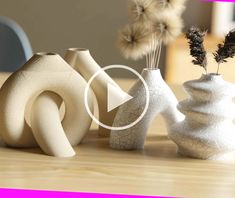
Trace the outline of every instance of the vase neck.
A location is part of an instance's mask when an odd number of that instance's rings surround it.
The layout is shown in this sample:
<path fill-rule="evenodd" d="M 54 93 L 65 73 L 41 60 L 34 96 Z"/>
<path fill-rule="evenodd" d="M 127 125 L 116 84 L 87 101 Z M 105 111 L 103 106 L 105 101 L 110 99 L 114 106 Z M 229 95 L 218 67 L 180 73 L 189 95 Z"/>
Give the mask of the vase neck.
<path fill-rule="evenodd" d="M 75 70 L 77 70 L 82 73 L 87 73 L 89 70 L 89 73 L 92 72 L 100 70 L 100 67 L 93 58 L 88 49 L 78 48 L 71 48 L 67 50 L 65 57 L 65 61 L 69 63 Z M 93 71 L 90 71 L 91 70 Z"/>
<path fill-rule="evenodd" d="M 202 75 L 200 80 L 205 81 L 224 81 L 222 75 L 220 75 L 213 73 L 209 73 L 211 74 L 204 74 Z"/>
<path fill-rule="evenodd" d="M 160 70 L 161 69 L 151 69 L 145 68 L 144 70 L 143 68 L 142 74 L 141 74 L 144 79 L 153 77 L 156 78 L 161 78 L 162 80 L 162 76 Z"/>
<path fill-rule="evenodd" d="M 77 62 L 78 59 L 87 60 L 85 61 L 90 60 L 92 60 L 93 59 L 91 55 L 89 50 L 88 49 L 80 48 L 71 48 L 67 50 L 65 57 L 66 62 L 67 62 L 72 66 L 76 66 Z"/>

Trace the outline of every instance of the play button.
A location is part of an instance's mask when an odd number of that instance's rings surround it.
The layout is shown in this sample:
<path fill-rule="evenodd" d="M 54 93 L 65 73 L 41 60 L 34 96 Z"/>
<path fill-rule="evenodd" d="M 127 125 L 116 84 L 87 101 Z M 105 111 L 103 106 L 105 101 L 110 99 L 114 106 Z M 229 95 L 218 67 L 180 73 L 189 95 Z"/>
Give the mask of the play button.
<path fill-rule="evenodd" d="M 150 98 L 149 95 L 149 91 L 148 86 L 144 79 L 138 72 L 131 68 L 127 66 L 121 65 L 112 65 L 104 67 L 96 72 L 89 80 L 85 89 L 84 98 L 85 107 L 88 113 L 95 123 L 103 127 L 104 128 L 115 131 L 125 130 L 134 126 L 139 122 L 140 122 L 148 110 Z M 88 101 L 89 101 L 89 92 L 91 84 L 95 78 L 104 72 L 105 71 L 110 70 L 112 69 L 122 69 L 130 72 L 139 78 L 136 83 L 140 82 L 143 84 L 145 91 L 145 95 L 141 96 L 146 98 L 146 101 L 143 107 L 144 108 L 140 116 L 135 120 L 131 123 L 128 123 L 124 126 L 110 126 L 106 124 L 101 122 L 98 120 L 90 109 Z M 116 84 L 111 84 L 107 82 L 107 84 L 104 83 L 103 86 L 105 86 L 107 94 L 106 98 L 107 106 L 105 107 L 107 112 L 108 113 L 112 114 L 113 112 L 112 111 L 129 101 L 132 100 L 134 101 L 134 97 L 130 95 L 124 91 L 115 83 Z"/>
<path fill-rule="evenodd" d="M 115 109 L 125 103 L 134 98 L 122 90 L 119 86 L 115 86 L 115 85 L 109 83 L 107 87 L 108 91 L 107 97 L 107 108 L 108 112 L 109 112 Z"/>

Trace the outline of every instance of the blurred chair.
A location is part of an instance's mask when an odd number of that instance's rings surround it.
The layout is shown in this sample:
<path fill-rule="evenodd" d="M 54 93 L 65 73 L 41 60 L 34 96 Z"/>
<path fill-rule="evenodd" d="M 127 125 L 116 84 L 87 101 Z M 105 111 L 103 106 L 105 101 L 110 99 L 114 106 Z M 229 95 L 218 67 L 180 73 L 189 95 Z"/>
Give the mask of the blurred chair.
<path fill-rule="evenodd" d="M 181 84 L 186 81 L 195 79 L 200 78 L 204 70 L 198 66 L 192 65 L 192 58 L 190 54 L 189 46 L 185 37 L 181 35 L 176 41 L 169 45 L 167 49 L 166 72 L 165 78 L 168 83 L 173 84 Z M 208 52 L 208 71 L 215 73 L 217 69 L 217 63 L 214 61 L 212 53 L 216 50 L 219 43 L 223 42 L 223 38 L 217 37 L 212 35 L 208 35 L 205 39 L 205 47 Z M 228 63 L 222 64 L 221 63 L 220 72 L 225 80 L 235 83 L 235 58 L 233 59 L 228 59 Z"/>
<path fill-rule="evenodd" d="M 0 72 L 13 72 L 15 71 L 25 63 L 29 59 L 32 57 L 32 49 L 29 41 L 27 37 L 27 36 L 23 30 L 17 23 L 10 19 L 2 16 L 0 16 Z"/>

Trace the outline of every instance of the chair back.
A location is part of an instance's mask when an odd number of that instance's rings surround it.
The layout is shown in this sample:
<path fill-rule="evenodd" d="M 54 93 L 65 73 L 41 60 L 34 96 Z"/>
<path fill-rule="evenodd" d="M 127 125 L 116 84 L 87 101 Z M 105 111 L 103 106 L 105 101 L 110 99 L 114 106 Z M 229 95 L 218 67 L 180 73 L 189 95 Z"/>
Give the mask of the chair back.
<path fill-rule="evenodd" d="M 10 19 L 6 17 L 0 16 L 0 72 L 14 72 L 32 57 L 32 49 L 29 41 L 27 36 L 23 30 L 17 23 Z"/>

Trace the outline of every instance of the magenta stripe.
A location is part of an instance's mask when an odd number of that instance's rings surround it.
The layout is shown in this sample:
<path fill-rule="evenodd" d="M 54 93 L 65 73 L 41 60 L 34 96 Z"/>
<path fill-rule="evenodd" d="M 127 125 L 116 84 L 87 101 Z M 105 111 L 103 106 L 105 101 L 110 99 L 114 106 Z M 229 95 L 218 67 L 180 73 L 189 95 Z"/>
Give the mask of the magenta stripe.
<path fill-rule="evenodd" d="M 214 2 L 235 2 L 235 0 L 201 0 L 201 1 Z"/>
<path fill-rule="evenodd" d="M 125 195 L 121 195 L 101 194 L 83 193 L 67 192 L 63 192 L 49 191 L 45 191 L 27 190 L 9 189 L 5 189 L 1 188 L 0 191 L 0 197 L 4 197 L 11 198 L 11 197 L 18 198 L 54 198 L 52 197 L 61 198 L 164 198 L 160 196 L 137 196 Z M 166 198 L 168 197 L 163 197 Z"/>

